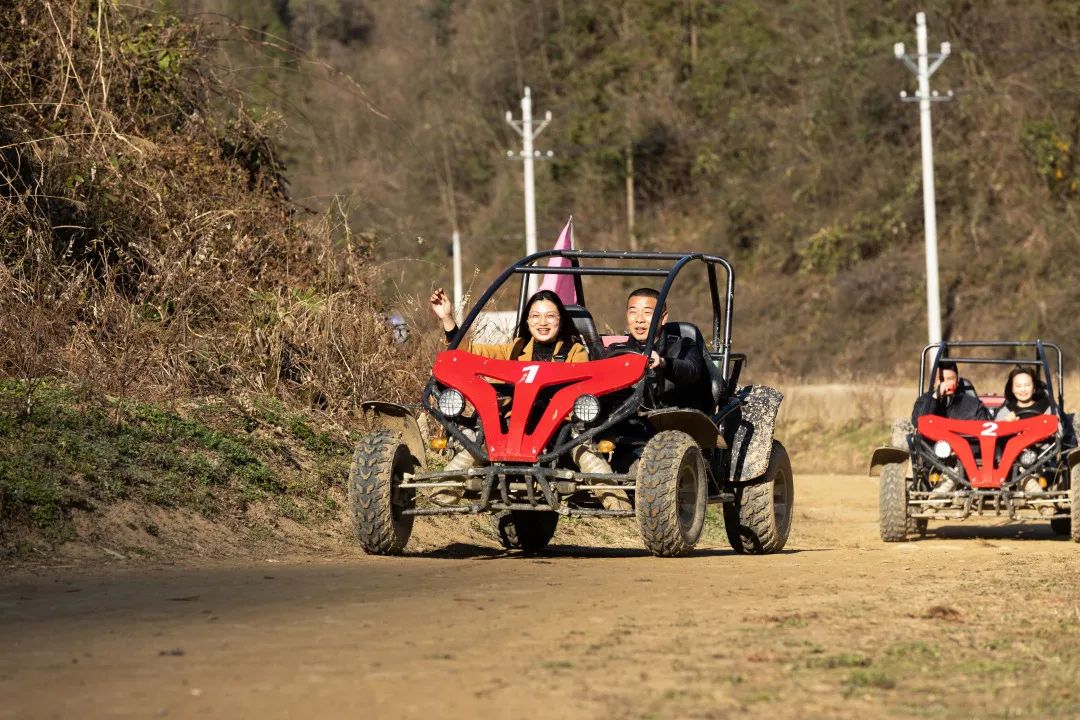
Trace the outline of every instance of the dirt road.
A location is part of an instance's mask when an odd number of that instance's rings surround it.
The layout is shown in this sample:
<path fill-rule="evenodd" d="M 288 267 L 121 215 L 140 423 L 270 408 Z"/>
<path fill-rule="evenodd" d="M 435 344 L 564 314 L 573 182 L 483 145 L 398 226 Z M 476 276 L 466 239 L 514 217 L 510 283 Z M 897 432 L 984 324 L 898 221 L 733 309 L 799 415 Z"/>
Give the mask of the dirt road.
<path fill-rule="evenodd" d="M 658 560 L 634 548 L 602 549 L 557 545 L 547 557 L 529 558 L 474 546 L 407 558 L 343 558 L 253 562 L 240 566 L 19 569 L 0 578 L 0 718 L 90 717 L 429 718 L 454 717 L 648 718 L 1080 717 L 1080 546 L 1051 536 L 1047 526 L 951 526 L 920 542 L 886 546 L 877 540 L 875 481 L 860 477 L 797 477 L 797 511 L 788 553 L 767 557 L 736 556 L 716 536 L 691 558 Z"/>

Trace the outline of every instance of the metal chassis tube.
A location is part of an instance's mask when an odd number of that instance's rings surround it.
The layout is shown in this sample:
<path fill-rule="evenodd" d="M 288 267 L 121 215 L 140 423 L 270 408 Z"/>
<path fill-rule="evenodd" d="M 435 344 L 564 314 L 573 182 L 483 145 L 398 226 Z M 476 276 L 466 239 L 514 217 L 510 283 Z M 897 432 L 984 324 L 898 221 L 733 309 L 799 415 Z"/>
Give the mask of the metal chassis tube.
<path fill-rule="evenodd" d="M 1002 502 L 1010 519 L 1031 520 L 1040 520 L 1061 519 L 1070 517 L 1069 512 L 1058 512 L 1053 515 L 1029 514 L 1022 514 L 1022 510 L 1044 506 L 1055 505 L 1062 501 L 1068 501 L 1069 491 L 1049 491 L 1035 498 L 1025 498 L 1025 508 L 1018 508 L 1013 503 L 1013 496 L 1021 493 L 998 490 L 982 490 L 970 489 L 950 495 L 936 497 L 925 491 L 914 492 L 908 502 L 914 511 L 915 506 L 942 507 L 942 512 L 911 512 L 910 517 L 943 520 L 962 520 L 974 515 L 981 516 L 986 509 L 993 509 L 995 516 L 1002 516 Z M 955 508 L 952 504 L 955 500 L 963 500 L 963 507 Z M 993 508 L 984 508 L 987 500 L 993 500 Z M 950 504 L 942 505 L 943 501 Z"/>
<path fill-rule="evenodd" d="M 431 508 L 416 508 L 404 510 L 405 515 L 477 514 L 488 511 L 512 510 L 553 511 L 565 516 L 596 516 L 629 517 L 634 515 L 634 510 L 608 510 L 589 508 L 576 508 L 560 501 L 559 494 L 552 481 L 562 480 L 580 483 L 574 492 L 604 489 L 635 490 L 634 476 L 627 474 L 599 474 L 581 473 L 565 469 L 534 466 L 490 465 L 471 468 L 466 471 L 441 471 L 417 473 L 406 477 L 399 487 L 409 489 L 431 489 L 447 487 L 463 487 L 463 483 L 439 482 L 446 478 L 467 476 L 483 478 L 479 501 L 466 505 Z M 510 498 L 511 484 L 507 477 L 520 478 L 524 483 L 529 503 L 514 503 Z M 597 479 L 609 481 L 603 485 L 593 485 L 580 482 Z M 542 498 L 536 496 L 537 486 Z"/>

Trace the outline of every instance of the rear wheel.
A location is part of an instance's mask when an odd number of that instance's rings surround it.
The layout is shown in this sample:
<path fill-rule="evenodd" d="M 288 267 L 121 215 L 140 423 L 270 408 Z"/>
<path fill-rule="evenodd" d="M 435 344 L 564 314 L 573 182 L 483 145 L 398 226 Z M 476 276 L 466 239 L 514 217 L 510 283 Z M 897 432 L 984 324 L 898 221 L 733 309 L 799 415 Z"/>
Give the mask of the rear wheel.
<path fill-rule="evenodd" d="M 385 555 L 398 554 L 403 551 L 411 534 L 414 517 L 402 512 L 415 506 L 415 490 L 399 488 L 404 473 L 413 471 L 420 464 L 413 456 L 399 433 L 384 430 L 362 437 L 356 448 L 349 478 L 349 501 L 358 540 L 368 554 Z"/>
<path fill-rule="evenodd" d="M 737 552 L 751 554 L 766 554 L 778 552 L 785 546 L 791 527 L 794 495 L 791 465 L 786 449 L 780 442 L 774 440 L 768 467 L 763 476 L 735 489 L 735 501 L 724 504 L 724 524 L 730 544 Z"/>
<path fill-rule="evenodd" d="M 649 440 L 638 463 L 635 496 L 636 513 L 643 542 L 648 550 L 657 556 L 672 557 L 684 555 L 693 548 L 700 536 L 704 525 L 707 498 L 705 468 L 700 448 L 692 437 L 680 431 L 662 431 Z"/>
<path fill-rule="evenodd" d="M 503 547 L 509 550 L 519 550 L 529 553 L 541 551 L 548 545 L 556 530 L 559 518 L 558 513 L 549 511 L 527 511 L 509 510 L 491 516 L 497 535 Z"/>
<path fill-rule="evenodd" d="M 904 474 L 904 466 L 900 463 L 891 463 L 883 466 L 880 477 L 879 496 L 879 525 L 881 539 L 886 542 L 901 542 L 907 539 L 909 522 L 907 484 Z"/>
<path fill-rule="evenodd" d="M 1050 520 L 1050 526 L 1053 533 L 1059 535 L 1070 535 L 1072 524 L 1070 518 L 1054 518 Z"/>

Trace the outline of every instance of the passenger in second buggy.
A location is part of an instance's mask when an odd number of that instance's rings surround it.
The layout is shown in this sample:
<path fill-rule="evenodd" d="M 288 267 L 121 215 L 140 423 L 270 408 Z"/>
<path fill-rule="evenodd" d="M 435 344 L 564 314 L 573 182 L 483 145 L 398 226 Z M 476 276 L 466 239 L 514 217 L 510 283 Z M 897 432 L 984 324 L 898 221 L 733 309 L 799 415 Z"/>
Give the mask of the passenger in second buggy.
<path fill-rule="evenodd" d="M 1033 369 L 1017 365 L 1008 375 L 1004 391 L 1005 401 L 996 414 L 996 421 L 1010 422 L 1052 412 L 1049 397 L 1044 385 Z M 1024 484 L 1024 492 L 1029 495 L 1037 495 L 1043 493 L 1043 488 L 1035 477 L 1029 477 Z"/>
<path fill-rule="evenodd" d="M 998 410 L 995 419 L 999 421 L 1014 421 L 1052 412 L 1048 395 L 1044 385 L 1033 369 L 1019 365 L 1009 372 L 1006 382 L 1004 392 L 1005 401 Z"/>

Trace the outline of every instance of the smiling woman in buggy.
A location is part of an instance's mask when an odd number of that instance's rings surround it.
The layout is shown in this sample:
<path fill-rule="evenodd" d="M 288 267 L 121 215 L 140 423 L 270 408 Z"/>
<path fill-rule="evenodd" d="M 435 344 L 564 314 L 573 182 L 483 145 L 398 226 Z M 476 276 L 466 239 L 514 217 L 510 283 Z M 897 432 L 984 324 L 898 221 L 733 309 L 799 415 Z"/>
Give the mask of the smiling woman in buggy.
<path fill-rule="evenodd" d="M 572 338 L 573 324 L 559 296 L 551 290 L 541 290 L 530 297 L 512 342 L 497 344 L 462 343 L 461 349 L 474 354 L 492 358 L 517 361 L 550 361 L 581 362 L 589 360 L 586 348 Z M 449 342 L 459 330 L 453 316 L 451 301 L 443 289 L 439 287 L 432 295 L 429 301 L 433 311 L 440 320 Z"/>
<path fill-rule="evenodd" d="M 1017 365 L 1008 375 L 1004 391 L 1005 401 L 998 411 L 995 419 L 999 421 L 1015 421 L 1051 412 L 1050 403 L 1044 384 L 1038 377 L 1038 373 L 1031 368 Z"/>
<path fill-rule="evenodd" d="M 480 356 L 513 361 L 562 361 L 572 363 L 589 361 L 587 349 L 571 335 L 574 326 L 559 296 L 550 290 L 541 290 L 530 297 L 512 342 L 499 344 L 462 343 L 460 349 Z M 452 312 L 452 304 L 442 288 L 433 293 L 429 301 L 433 311 L 440 320 L 449 343 L 458 331 Z M 604 474 L 613 472 L 605 459 L 583 446 L 578 446 L 573 452 L 573 460 L 583 471 Z M 595 493 L 606 509 L 627 510 L 632 508 L 624 492 L 616 490 L 603 490 Z M 443 488 L 429 496 L 436 505 L 455 505 L 461 500 L 462 492 L 457 488 Z M 475 459 L 465 450 L 453 457 L 444 469 L 448 471 L 464 471 L 475 465 Z"/>

